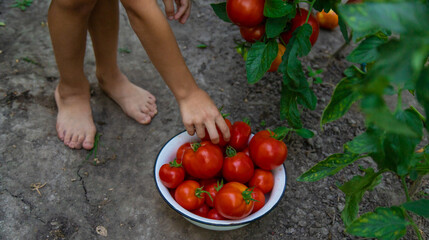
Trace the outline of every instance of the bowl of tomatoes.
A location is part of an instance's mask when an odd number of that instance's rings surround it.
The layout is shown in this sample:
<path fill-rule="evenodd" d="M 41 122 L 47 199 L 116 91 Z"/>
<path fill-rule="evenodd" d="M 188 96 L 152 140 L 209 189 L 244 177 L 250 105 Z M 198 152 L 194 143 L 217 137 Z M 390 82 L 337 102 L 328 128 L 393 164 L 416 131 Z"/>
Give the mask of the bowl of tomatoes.
<path fill-rule="evenodd" d="M 271 135 L 271 131 L 256 134 L 246 133 L 247 137 L 236 139 L 232 125 L 228 124 L 231 131 L 231 141 L 222 146 L 203 139 L 199 139 L 196 135 L 192 136 L 185 131 L 178 134 L 167 141 L 158 154 L 154 167 L 155 183 L 160 194 L 168 205 L 187 220 L 200 227 L 211 230 L 222 231 L 233 230 L 247 225 L 265 216 L 277 206 L 285 192 L 286 186 L 286 170 L 283 164 L 287 154 L 286 145 L 272 156 L 276 158 L 281 158 L 276 164 L 258 163 L 253 158 L 267 157 L 267 149 L 273 146 L 267 146 L 270 139 L 264 139 L 265 135 Z M 273 144 L 278 144 L 282 148 L 284 143 L 277 139 Z"/>

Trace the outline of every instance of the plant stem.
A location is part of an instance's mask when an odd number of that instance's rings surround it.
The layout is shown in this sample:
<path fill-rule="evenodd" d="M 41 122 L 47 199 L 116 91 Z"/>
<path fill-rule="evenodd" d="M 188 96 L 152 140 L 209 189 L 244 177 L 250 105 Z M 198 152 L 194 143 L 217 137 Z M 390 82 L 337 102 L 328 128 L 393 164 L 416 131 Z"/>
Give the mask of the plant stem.
<path fill-rule="evenodd" d="M 397 103 L 395 111 L 396 111 L 396 112 L 401 110 L 402 108 L 402 90 L 404 89 L 399 89 L 398 92 Z"/>
<path fill-rule="evenodd" d="M 407 185 L 405 181 L 405 177 L 401 176 L 401 182 L 403 186 L 407 201 L 407 202 L 411 201 L 409 194 Z"/>
<path fill-rule="evenodd" d="M 410 108 L 411 109 L 417 114 L 418 114 L 419 118 L 424 122 L 426 121 L 426 119 L 415 107 L 411 105 Z"/>
<path fill-rule="evenodd" d="M 313 0 L 310 4 L 309 11 L 308 9 L 308 14 L 306 20 L 305 24 L 306 23 L 307 24 L 312 11 L 313 6 L 316 1 L 317 0 Z"/>
<path fill-rule="evenodd" d="M 415 231 L 417 236 L 419 240 L 423 240 L 422 235 L 421 235 L 419 227 L 417 226 L 411 216 L 409 216 L 409 215 L 405 209 L 403 209 L 404 214 L 408 220 L 409 220 L 414 231 Z"/>

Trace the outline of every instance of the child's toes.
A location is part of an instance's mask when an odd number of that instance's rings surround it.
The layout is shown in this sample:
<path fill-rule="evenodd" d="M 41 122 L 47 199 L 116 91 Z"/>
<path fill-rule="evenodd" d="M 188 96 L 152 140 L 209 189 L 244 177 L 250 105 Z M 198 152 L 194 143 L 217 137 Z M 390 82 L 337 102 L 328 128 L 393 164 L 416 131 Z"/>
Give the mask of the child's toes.
<path fill-rule="evenodd" d="M 94 135 L 88 134 L 90 135 L 86 135 L 82 143 L 82 147 L 87 150 L 91 150 L 94 146 L 94 141 L 95 133 Z"/>

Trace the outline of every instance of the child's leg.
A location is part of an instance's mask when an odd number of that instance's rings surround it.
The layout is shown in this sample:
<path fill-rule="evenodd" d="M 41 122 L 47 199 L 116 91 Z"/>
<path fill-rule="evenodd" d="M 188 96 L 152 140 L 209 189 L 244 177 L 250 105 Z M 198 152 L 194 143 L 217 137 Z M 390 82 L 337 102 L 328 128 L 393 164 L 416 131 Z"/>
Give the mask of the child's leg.
<path fill-rule="evenodd" d="M 89 29 L 93 44 L 94 51 L 96 59 L 96 73 L 100 86 L 112 99 L 118 103 L 126 114 L 142 124 L 148 124 L 157 112 L 155 101 L 155 97 L 147 91 L 131 83 L 128 79 L 119 69 L 117 63 L 117 53 L 119 22 L 119 4 L 118 0 L 99 0 L 91 14 L 89 21 Z"/>
<path fill-rule="evenodd" d="M 48 14 L 49 29 L 60 76 L 60 81 L 55 91 L 55 98 L 58 108 L 57 122 L 56 127 L 58 136 L 65 144 L 71 148 L 80 148 L 91 149 L 93 146 L 96 129 L 93 121 L 90 104 L 89 84 L 84 74 L 83 66 L 86 43 L 87 26 L 89 17 L 95 2 L 87 0 L 80 1 L 54 0 L 51 3 Z"/>

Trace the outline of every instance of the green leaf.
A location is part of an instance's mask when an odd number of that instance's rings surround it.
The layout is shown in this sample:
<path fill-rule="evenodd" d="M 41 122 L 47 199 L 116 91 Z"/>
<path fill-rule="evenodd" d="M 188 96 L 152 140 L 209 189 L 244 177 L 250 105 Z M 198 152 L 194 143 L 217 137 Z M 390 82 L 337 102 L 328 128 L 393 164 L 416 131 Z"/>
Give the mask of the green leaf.
<path fill-rule="evenodd" d="M 387 132 L 407 136 L 411 137 L 415 137 L 418 135 L 405 123 L 400 121 L 391 113 L 384 100 L 381 96 L 373 95 L 369 95 L 362 99 L 361 104 L 362 111 L 365 113 L 366 119 L 367 124 L 373 124 Z"/>
<path fill-rule="evenodd" d="M 429 68 L 425 68 L 421 73 L 419 78 L 416 84 L 416 95 L 419 102 L 424 108 L 426 113 L 426 123 L 425 123 L 427 131 L 429 132 L 429 120 L 428 122 L 429 116 Z"/>
<path fill-rule="evenodd" d="M 340 30 L 344 39 L 347 44 L 348 42 L 349 44 L 350 40 L 348 33 L 347 25 L 342 16 L 342 15 L 337 16 L 339 17 L 339 23 L 338 21 L 340 29 Z"/>
<path fill-rule="evenodd" d="M 379 46 L 386 42 L 386 41 L 377 37 L 373 36 L 366 39 L 360 43 L 358 47 L 353 50 L 347 57 L 347 60 L 351 62 L 358 63 L 363 63 L 372 62 L 376 60 L 378 58 L 379 54 L 377 48 Z"/>
<path fill-rule="evenodd" d="M 354 32 L 366 32 L 377 31 L 380 29 L 388 29 L 398 33 L 415 32 L 423 32 L 429 29 L 429 21 L 428 8 L 423 4 L 416 1 L 412 1 L 408 2 L 367 2 L 360 4 L 347 4 L 339 6 L 339 12 Z"/>
<path fill-rule="evenodd" d="M 198 48 L 202 49 L 207 48 L 207 45 L 203 44 L 199 44 L 198 46 L 197 44 L 197 48 Z"/>
<path fill-rule="evenodd" d="M 283 126 L 281 127 L 276 128 L 273 132 L 276 134 L 279 139 L 284 139 L 291 129 Z"/>
<path fill-rule="evenodd" d="M 125 48 L 118 48 L 118 51 L 121 53 L 127 53 L 128 54 L 132 52 L 128 49 L 126 48 Z"/>
<path fill-rule="evenodd" d="M 305 88 L 303 89 L 298 91 L 298 102 L 305 107 L 311 110 L 315 110 L 317 103 L 317 97 L 314 93 L 310 88 Z"/>
<path fill-rule="evenodd" d="M 218 17 L 222 20 L 226 22 L 231 23 L 231 20 L 229 18 L 227 14 L 226 7 L 226 2 L 221 2 L 223 3 L 214 4 L 210 4 L 213 10 Z"/>
<path fill-rule="evenodd" d="M 407 202 L 401 205 L 407 210 L 413 212 L 417 214 L 426 218 L 429 218 L 429 199 L 422 199 L 415 201 L 411 202 Z"/>
<path fill-rule="evenodd" d="M 312 27 L 308 24 L 304 24 L 296 29 L 293 33 L 293 35 L 286 47 L 286 51 L 282 58 L 282 62 L 279 67 L 280 72 L 284 73 L 284 79 L 288 80 L 289 84 L 295 89 L 302 89 L 308 87 L 308 83 L 303 70 L 301 62 L 298 57 L 306 56 L 311 50 L 311 44 L 309 38 L 312 32 Z"/>
<path fill-rule="evenodd" d="M 336 9 L 336 5 L 342 1 L 338 0 L 324 0 L 322 1 L 316 1 L 313 7 L 317 10 L 320 11 L 325 10 L 323 11 L 328 12 L 332 9 Z"/>
<path fill-rule="evenodd" d="M 324 160 L 318 163 L 299 177 L 298 177 L 297 181 L 315 182 L 328 176 L 331 176 L 335 174 L 345 167 L 352 163 L 358 159 L 359 159 L 359 154 L 339 153 L 331 155 Z"/>
<path fill-rule="evenodd" d="M 272 63 L 277 55 L 278 49 L 278 45 L 275 40 L 271 40 L 266 43 L 260 42 L 255 42 L 249 50 L 247 55 L 246 68 L 248 83 L 252 84 L 258 82 L 269 69 Z"/>
<path fill-rule="evenodd" d="M 398 239 L 406 234 L 406 227 L 411 224 L 411 223 L 406 220 L 403 214 L 401 209 L 397 207 L 385 208 L 378 207 L 374 212 L 367 213 L 363 215 L 359 218 L 354 221 L 346 230 L 350 234 L 357 236 L 372 238 L 385 239 Z"/>
<path fill-rule="evenodd" d="M 283 0 L 267 0 L 265 1 L 264 12 L 264 16 L 268 17 L 269 18 L 276 18 L 285 16 L 290 15 L 294 15 L 295 13 L 295 8 L 293 4 Z"/>
<path fill-rule="evenodd" d="M 280 117 L 282 120 L 286 119 L 291 127 L 298 129 L 302 128 L 302 123 L 300 117 L 300 113 L 298 109 L 297 102 L 297 96 L 295 92 L 289 90 L 287 85 L 283 84 L 282 87 L 281 97 L 280 104 Z"/>
<path fill-rule="evenodd" d="M 346 195 L 346 201 L 345 206 L 341 214 L 341 216 L 346 227 L 350 225 L 356 218 L 358 214 L 359 210 L 359 205 L 365 192 L 373 190 L 375 186 L 377 186 L 381 181 L 382 176 L 378 171 L 376 174 L 372 168 L 367 168 L 369 169 L 364 169 L 365 175 L 363 176 L 355 176 L 349 181 L 339 187 Z"/>
<path fill-rule="evenodd" d="M 324 109 L 321 120 L 321 125 L 331 122 L 340 118 L 348 111 L 354 102 L 358 100 L 361 96 L 359 92 L 359 87 L 361 83 L 359 76 L 361 76 L 360 72 L 354 66 L 349 68 L 346 73 L 350 75 L 342 79 L 338 84 L 335 89 L 333 93 L 330 101 L 326 108 Z"/>
<path fill-rule="evenodd" d="M 0 26 L 6 26 L 6 24 L 4 22 L 0 22 Z"/>
<path fill-rule="evenodd" d="M 268 18 L 265 25 L 266 33 L 267 37 L 269 38 L 273 38 L 281 34 L 284 30 L 288 22 L 291 18 L 289 15 L 286 16 L 278 18 Z"/>
<path fill-rule="evenodd" d="M 314 136 L 314 132 L 313 132 L 309 130 L 304 128 L 299 128 L 301 129 L 294 129 L 295 132 L 300 136 L 304 138 L 312 138 Z"/>
<path fill-rule="evenodd" d="M 372 153 L 377 151 L 378 150 L 378 146 L 381 144 L 380 135 L 374 134 L 376 135 L 368 133 L 372 130 L 366 130 L 369 132 L 364 132 L 364 133 L 356 137 L 351 141 L 347 143 L 348 148 L 349 146 L 349 151 L 357 154 Z"/>

